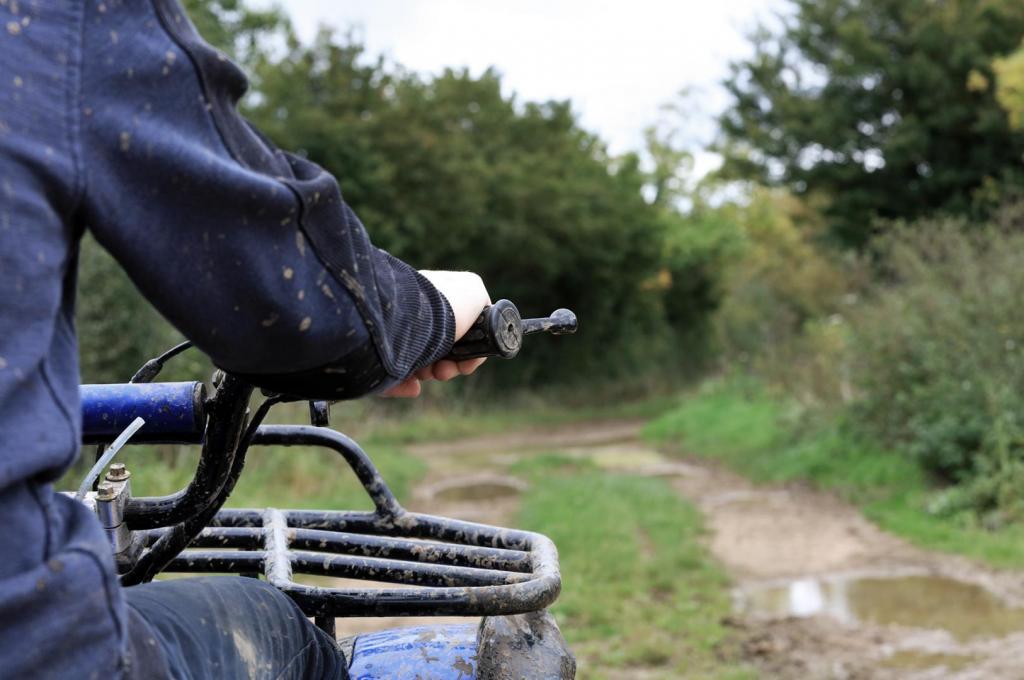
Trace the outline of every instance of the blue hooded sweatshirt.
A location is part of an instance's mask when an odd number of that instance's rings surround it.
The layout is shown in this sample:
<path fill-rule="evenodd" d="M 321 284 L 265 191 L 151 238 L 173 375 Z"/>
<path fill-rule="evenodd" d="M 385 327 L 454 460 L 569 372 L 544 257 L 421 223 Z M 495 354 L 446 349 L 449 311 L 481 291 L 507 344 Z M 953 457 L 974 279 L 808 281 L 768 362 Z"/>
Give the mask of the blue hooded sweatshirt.
<path fill-rule="evenodd" d="M 52 484 L 77 457 L 80 446 L 79 380 L 74 322 L 75 277 L 78 241 L 86 228 L 121 264 L 147 299 L 221 368 L 248 376 L 255 384 L 307 395 L 344 398 L 386 388 L 450 351 L 454 322 L 445 298 L 411 267 L 372 246 L 362 225 L 343 200 L 336 179 L 311 162 L 275 149 L 237 113 L 235 105 L 248 86 L 244 75 L 228 59 L 201 41 L 177 0 L 0 0 L 0 518 L 0 677 L 119 677 L 125 672 L 126 610 L 106 539 L 87 508 L 53 492 Z"/>

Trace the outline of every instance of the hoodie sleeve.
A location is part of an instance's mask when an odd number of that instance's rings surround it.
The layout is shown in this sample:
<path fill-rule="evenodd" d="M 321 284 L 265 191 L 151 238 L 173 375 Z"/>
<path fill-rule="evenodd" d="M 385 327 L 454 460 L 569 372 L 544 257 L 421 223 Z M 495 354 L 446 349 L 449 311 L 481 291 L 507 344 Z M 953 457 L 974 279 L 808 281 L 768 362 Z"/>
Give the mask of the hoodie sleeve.
<path fill-rule="evenodd" d="M 386 388 L 449 352 L 455 324 L 446 298 L 413 268 L 372 245 L 363 225 L 345 202 L 335 178 L 311 161 L 278 150 L 241 117 L 235 106 L 249 85 L 243 73 L 226 57 L 203 42 L 176 0 L 86 2 L 78 129 L 83 180 L 80 198 L 81 215 L 100 243 L 118 260 L 147 299 L 221 368 L 250 377 L 257 385 L 304 396 L 342 399 Z"/>

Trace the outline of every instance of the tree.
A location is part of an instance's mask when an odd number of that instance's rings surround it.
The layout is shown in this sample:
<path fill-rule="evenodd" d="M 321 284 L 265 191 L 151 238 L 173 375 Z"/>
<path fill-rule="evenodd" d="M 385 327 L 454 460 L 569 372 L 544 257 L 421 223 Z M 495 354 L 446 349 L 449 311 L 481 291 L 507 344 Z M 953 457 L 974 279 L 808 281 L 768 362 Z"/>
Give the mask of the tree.
<path fill-rule="evenodd" d="M 280 37 L 294 41 L 294 36 L 290 22 L 278 7 L 274 6 L 261 10 L 254 10 L 242 0 L 184 0 L 183 5 L 199 32 L 207 42 L 220 49 L 239 61 L 248 63 L 264 54 L 266 42 Z"/>
<path fill-rule="evenodd" d="M 996 60 L 993 64 L 993 69 L 997 76 L 996 97 L 1000 104 L 1006 109 L 1009 119 L 1010 126 L 1015 130 L 1024 130 L 1024 42 L 1019 49 L 1010 56 Z"/>
<path fill-rule="evenodd" d="M 687 142 L 686 127 L 693 118 L 695 101 L 689 92 L 683 90 L 675 100 L 662 106 L 657 122 L 645 129 L 646 193 L 652 208 L 656 210 L 665 235 L 661 267 L 656 278 L 648 283 L 648 288 L 663 291 L 664 307 L 667 322 L 674 330 L 673 339 L 688 350 L 678 358 L 688 360 L 690 368 L 699 368 L 709 357 L 711 329 L 710 323 L 723 298 L 723 269 L 736 257 L 741 239 L 741 229 L 727 207 L 710 198 L 720 186 L 715 177 L 694 178 L 694 157 Z"/>
<path fill-rule="evenodd" d="M 827 196 L 831 235 L 844 245 L 861 246 L 870 235 L 875 218 L 912 218 L 938 211 L 966 213 L 985 209 L 977 190 L 994 181 L 1021 183 L 1019 165 L 1024 149 L 1024 131 L 1012 130 L 994 92 L 992 61 L 1013 51 L 1024 36 L 1024 4 L 1016 0 L 791 0 L 793 11 L 776 31 L 761 29 L 754 37 L 754 55 L 733 65 L 726 85 L 734 100 L 720 120 L 728 174 L 788 187 L 797 195 L 820 194 Z"/>

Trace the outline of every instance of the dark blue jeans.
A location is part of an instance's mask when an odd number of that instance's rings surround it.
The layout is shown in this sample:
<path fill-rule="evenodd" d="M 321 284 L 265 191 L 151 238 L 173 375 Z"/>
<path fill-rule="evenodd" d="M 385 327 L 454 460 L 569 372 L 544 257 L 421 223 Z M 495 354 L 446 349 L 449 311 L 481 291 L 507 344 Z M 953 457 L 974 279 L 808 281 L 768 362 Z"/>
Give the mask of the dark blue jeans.
<path fill-rule="evenodd" d="M 126 589 L 129 614 L 129 636 L 131 667 L 127 675 L 132 678 L 191 680 L 221 679 L 310 680 L 347 678 L 346 663 L 334 640 L 313 625 L 292 600 L 265 582 L 244 577 L 203 577 L 151 583 Z"/>

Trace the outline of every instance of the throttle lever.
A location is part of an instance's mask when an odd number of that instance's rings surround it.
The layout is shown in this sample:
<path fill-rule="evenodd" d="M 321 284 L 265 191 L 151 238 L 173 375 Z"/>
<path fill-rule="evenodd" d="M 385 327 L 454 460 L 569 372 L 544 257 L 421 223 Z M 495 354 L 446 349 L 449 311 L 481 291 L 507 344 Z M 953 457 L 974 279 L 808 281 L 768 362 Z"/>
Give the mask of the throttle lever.
<path fill-rule="evenodd" d="M 523 336 L 541 332 L 548 332 L 555 335 L 571 334 L 576 332 L 578 324 L 574 313 L 566 309 L 558 309 L 548 318 L 523 319 L 515 305 L 511 301 L 503 299 L 485 308 L 466 334 L 453 347 L 446 359 L 459 360 L 494 356 L 510 359 L 515 357 L 520 351 Z"/>

